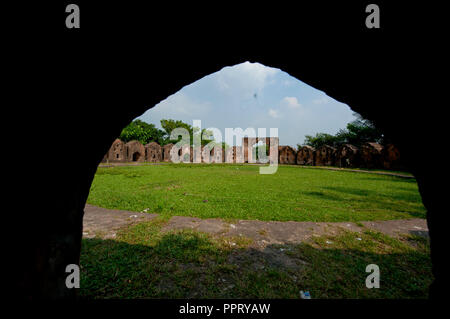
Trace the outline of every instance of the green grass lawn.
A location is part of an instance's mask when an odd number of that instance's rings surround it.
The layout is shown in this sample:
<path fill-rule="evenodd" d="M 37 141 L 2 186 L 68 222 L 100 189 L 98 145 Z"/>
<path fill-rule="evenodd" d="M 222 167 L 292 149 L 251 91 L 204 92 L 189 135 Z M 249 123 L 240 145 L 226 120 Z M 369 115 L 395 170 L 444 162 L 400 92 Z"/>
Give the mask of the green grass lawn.
<path fill-rule="evenodd" d="M 161 216 L 153 220 L 132 226 L 120 232 L 115 240 L 83 239 L 81 258 L 81 288 L 78 293 L 85 298 L 299 298 L 299 290 L 310 291 L 312 298 L 427 298 L 429 285 L 432 279 L 428 240 L 415 236 L 407 236 L 396 239 L 368 230 L 360 234 L 347 231 L 331 236 L 314 237 L 300 244 L 280 245 L 270 245 L 262 250 L 253 249 L 251 239 L 214 236 L 199 232 L 185 230 L 165 232 L 160 230 L 168 219 Z M 377 264 L 380 269 L 380 289 L 368 289 L 365 285 L 367 264 Z"/>
<path fill-rule="evenodd" d="M 167 164 L 159 165 L 116 167 L 98 168 L 87 203 L 107 208 L 140 211 L 146 209 L 152 213 L 158 213 L 164 216 L 190 216 L 204 218 L 245 219 L 289 221 L 361 221 L 412 218 L 425 218 L 425 212 L 415 180 L 375 174 L 304 168 L 300 166 L 280 166 L 274 175 L 260 175 L 258 166 L 252 165 L 212 164 Z"/>

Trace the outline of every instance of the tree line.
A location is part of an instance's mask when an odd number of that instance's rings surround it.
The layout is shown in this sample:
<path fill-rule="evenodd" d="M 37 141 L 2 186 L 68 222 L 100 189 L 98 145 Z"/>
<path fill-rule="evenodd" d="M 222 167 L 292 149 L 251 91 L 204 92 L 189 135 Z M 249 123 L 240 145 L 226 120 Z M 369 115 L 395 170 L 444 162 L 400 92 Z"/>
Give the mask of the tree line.
<path fill-rule="evenodd" d="M 354 113 L 357 119 L 347 124 L 346 129 L 340 129 L 335 135 L 324 133 L 316 133 L 316 135 L 306 135 L 303 144 L 296 144 L 299 149 L 303 146 L 307 145 L 316 148 L 316 149 L 324 145 L 330 145 L 328 146 L 338 147 L 344 144 L 351 144 L 357 147 L 359 147 L 365 143 L 370 142 L 375 142 L 381 144 L 389 143 L 383 134 L 374 124 L 357 113 Z"/>
<path fill-rule="evenodd" d="M 162 146 L 171 143 L 175 144 L 180 141 L 181 137 L 175 140 L 170 139 L 171 132 L 176 128 L 184 128 L 190 133 L 191 139 L 191 145 L 193 145 L 193 138 L 194 134 L 202 133 L 201 146 L 214 142 L 214 137 L 212 132 L 205 129 L 199 130 L 199 128 L 192 126 L 180 120 L 164 119 L 160 121 L 162 129 L 157 128 L 154 124 L 147 123 L 141 120 L 137 119 L 128 124 L 122 131 L 119 137 L 122 141 L 126 142 L 137 140 L 144 145 L 151 142 L 156 142 Z M 316 135 L 306 135 L 303 144 L 297 144 L 298 149 L 306 145 L 316 148 L 326 145 L 337 147 L 343 144 L 351 144 L 358 147 L 367 142 L 376 142 L 381 144 L 385 144 L 389 142 L 380 130 L 370 121 L 355 113 L 357 119 L 347 124 L 346 129 L 341 129 L 334 135 L 326 133 L 316 133 Z M 222 143 L 222 147 L 226 147 L 225 143 Z"/>
<path fill-rule="evenodd" d="M 181 137 L 175 140 L 170 139 L 170 135 L 175 128 L 185 128 L 190 133 L 191 139 L 191 146 L 193 143 L 193 138 L 194 134 L 200 134 L 199 128 L 190 125 L 179 120 L 167 119 L 163 119 L 160 121 L 162 129 L 157 128 L 154 124 L 144 122 L 144 121 L 138 119 L 133 121 L 124 128 L 118 138 L 124 142 L 128 142 L 133 140 L 137 140 L 144 145 L 151 142 L 156 142 L 160 145 L 163 146 L 170 143 L 174 144 L 181 140 Z M 201 130 L 202 138 L 202 146 L 215 141 L 214 140 L 213 133 L 205 129 Z"/>

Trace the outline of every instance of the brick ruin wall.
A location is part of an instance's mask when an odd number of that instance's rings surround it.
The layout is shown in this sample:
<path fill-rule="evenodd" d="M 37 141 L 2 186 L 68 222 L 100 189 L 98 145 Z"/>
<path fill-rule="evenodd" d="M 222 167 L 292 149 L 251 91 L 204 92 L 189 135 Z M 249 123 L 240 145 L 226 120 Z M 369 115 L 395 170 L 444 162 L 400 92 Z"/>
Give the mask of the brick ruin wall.
<path fill-rule="evenodd" d="M 385 146 L 375 143 L 367 143 L 358 148 L 349 144 L 344 144 L 337 148 L 325 145 L 317 149 L 309 146 L 303 146 L 298 151 L 289 146 L 278 146 L 278 138 L 243 138 L 243 146 L 234 146 L 224 149 L 217 146 L 211 149 L 203 146 L 195 151 L 192 147 L 184 147 L 178 150 L 172 150 L 175 144 L 169 144 L 162 146 L 155 142 L 144 145 L 137 141 L 132 141 L 125 143 L 119 139 L 115 140 L 103 158 L 101 163 L 136 162 L 171 162 L 171 151 L 178 155 L 180 162 L 209 163 L 267 163 L 267 160 L 274 160 L 277 156 L 279 164 L 322 166 L 333 166 L 345 168 L 372 168 L 396 170 L 406 170 L 405 166 L 401 161 L 400 154 L 397 148 L 391 144 Z M 263 141 L 269 150 L 265 161 L 260 161 L 256 158 L 256 145 L 259 141 Z"/>

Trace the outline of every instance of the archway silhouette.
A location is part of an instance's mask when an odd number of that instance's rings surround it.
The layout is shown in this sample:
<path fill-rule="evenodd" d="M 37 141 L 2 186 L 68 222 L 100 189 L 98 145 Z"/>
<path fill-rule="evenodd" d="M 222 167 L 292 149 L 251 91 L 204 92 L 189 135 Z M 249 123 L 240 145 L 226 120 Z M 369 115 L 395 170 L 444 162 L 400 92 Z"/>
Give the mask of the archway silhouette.
<path fill-rule="evenodd" d="M 115 137 L 114 135 L 112 136 L 110 136 L 109 139 L 105 139 L 103 143 L 105 143 L 102 145 L 108 145 L 110 141 L 113 141 Z M 133 156 L 133 161 L 137 161 L 139 156 L 139 154 L 134 153 Z M 117 129 L 122 128 L 122 125 L 116 125 Z M 129 116 L 128 118 L 130 119 L 134 118 L 134 115 Z M 95 165 L 93 162 L 91 165 Z M 108 143 L 105 142 L 108 141 Z M 117 130 L 116 131 L 117 133 Z M 90 187 L 90 184 L 89 185 Z"/>
<path fill-rule="evenodd" d="M 53 141 L 54 153 L 67 160 L 62 163 L 42 159 L 37 162 L 41 170 L 32 185 L 37 190 L 42 189 L 42 179 L 52 184 L 52 194 L 30 194 L 41 214 L 31 214 L 24 225 L 24 236 L 14 243 L 17 253 L 13 256 L 15 276 L 20 279 L 14 289 L 14 295 L 30 297 L 69 297 L 75 295 L 75 291 L 65 289 L 65 265 L 79 263 L 83 210 L 96 169 L 116 136 L 124 126 L 147 109 L 188 84 L 225 66 L 248 61 L 255 61 L 281 69 L 343 103 L 372 121 L 393 139 L 417 180 L 427 213 L 436 290 L 443 282 L 446 251 L 439 246 L 439 242 L 445 242 L 444 215 L 437 207 L 443 203 L 443 190 L 431 178 L 439 172 L 431 157 L 416 156 L 418 144 L 432 149 L 439 144 L 431 131 L 417 130 L 425 123 L 433 121 L 439 106 L 430 105 L 427 112 L 409 107 L 416 102 L 411 92 L 421 92 L 419 84 L 434 77 L 418 80 L 415 74 L 417 68 L 403 57 L 417 54 L 418 33 L 403 34 L 401 39 L 395 34 L 396 28 L 390 19 L 400 20 L 397 25 L 408 25 L 410 15 L 404 13 L 404 6 L 385 18 L 386 23 L 394 29 L 389 37 L 384 30 L 361 30 L 363 7 L 340 4 L 316 11 L 324 19 L 308 18 L 310 11 L 291 7 L 231 9 L 227 19 L 218 18 L 212 13 L 207 17 L 191 9 L 190 14 L 180 18 L 180 28 L 169 36 L 156 34 L 151 40 L 154 45 L 150 56 L 142 40 L 148 38 L 148 29 L 135 24 L 149 19 L 133 19 L 134 33 L 123 32 L 124 24 L 111 27 L 121 31 L 99 37 L 85 38 L 82 33 L 68 33 L 62 37 L 48 28 L 49 32 L 39 38 L 39 45 L 43 50 L 21 60 L 20 69 L 30 75 L 26 80 L 29 101 L 20 101 L 21 106 L 41 104 L 59 111 L 62 105 L 73 112 L 65 122 L 52 121 L 58 114 L 45 109 L 30 110 L 29 118 L 43 112 L 46 118 L 28 129 L 39 129 L 45 135 L 55 130 L 62 133 Z M 269 17 L 276 13 L 286 18 L 286 25 L 261 23 L 258 32 L 242 32 L 249 29 L 248 16 Z M 279 50 L 298 37 L 300 33 L 308 47 L 301 50 Z M 99 14 L 96 18 L 102 27 L 89 29 L 92 34 L 104 29 L 105 21 L 100 19 L 113 15 Z M 189 47 L 196 49 L 180 52 L 180 43 L 185 44 L 188 38 L 193 41 Z M 50 86 L 54 92 L 64 92 L 65 96 L 43 94 Z M 81 156 L 73 157 L 73 149 L 85 149 Z M 39 153 L 41 145 L 31 146 L 30 152 Z M 70 61 L 70 77 L 61 65 L 66 65 Z M 219 25 L 229 26 L 229 16 L 233 16 L 233 25 L 225 29 Z M 211 38 L 209 30 L 217 28 L 216 36 Z M 43 84 L 41 74 L 46 74 L 49 80 Z M 121 51 L 117 44 L 121 39 L 125 45 Z M 345 19 L 345 12 L 355 14 L 349 19 Z M 331 23 L 325 30 L 322 24 L 325 20 Z M 111 11 L 125 9 L 121 8 L 106 8 Z M 171 12 L 163 17 L 173 19 Z M 159 25 L 152 21 L 155 31 Z M 330 50 L 330 45 L 335 45 L 336 50 Z M 315 30 L 310 36 L 306 30 Z M 277 48 L 269 52 L 268 47 Z"/>

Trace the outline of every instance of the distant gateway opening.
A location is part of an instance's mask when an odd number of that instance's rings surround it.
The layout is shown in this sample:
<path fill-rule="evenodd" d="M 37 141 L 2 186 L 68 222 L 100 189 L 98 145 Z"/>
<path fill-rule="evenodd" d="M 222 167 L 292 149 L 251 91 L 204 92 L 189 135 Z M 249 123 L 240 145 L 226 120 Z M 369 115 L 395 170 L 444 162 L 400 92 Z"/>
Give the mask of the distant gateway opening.
<path fill-rule="evenodd" d="M 140 154 L 139 152 L 135 152 L 132 157 L 132 161 L 138 161 L 139 157 L 140 159 Z"/>

